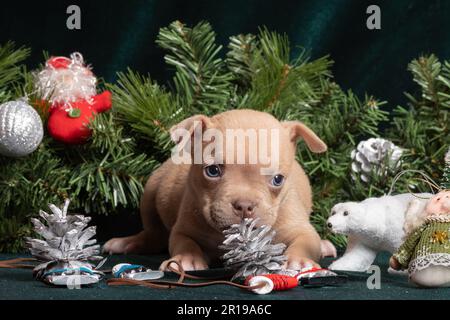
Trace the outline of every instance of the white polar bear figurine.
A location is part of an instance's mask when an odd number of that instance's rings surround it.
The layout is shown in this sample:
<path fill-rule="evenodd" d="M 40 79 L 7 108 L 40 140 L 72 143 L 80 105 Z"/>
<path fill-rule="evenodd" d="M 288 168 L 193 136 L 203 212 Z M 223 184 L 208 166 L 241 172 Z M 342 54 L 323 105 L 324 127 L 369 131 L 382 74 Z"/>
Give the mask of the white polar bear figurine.
<path fill-rule="evenodd" d="M 391 196 L 384 196 L 377 198 L 369 198 L 359 202 L 347 202 L 336 204 L 331 211 L 331 215 L 327 221 L 327 225 L 334 233 L 348 235 L 348 243 L 347 248 L 343 256 L 330 265 L 329 269 L 335 270 L 356 271 L 367 271 L 372 264 L 378 252 L 385 251 L 392 253 L 402 244 L 404 233 L 405 214 L 411 201 L 419 198 L 428 198 L 432 196 L 431 194 L 416 194 L 416 198 L 413 194 L 408 193 Z M 428 200 L 424 199 L 422 201 L 426 202 Z"/>

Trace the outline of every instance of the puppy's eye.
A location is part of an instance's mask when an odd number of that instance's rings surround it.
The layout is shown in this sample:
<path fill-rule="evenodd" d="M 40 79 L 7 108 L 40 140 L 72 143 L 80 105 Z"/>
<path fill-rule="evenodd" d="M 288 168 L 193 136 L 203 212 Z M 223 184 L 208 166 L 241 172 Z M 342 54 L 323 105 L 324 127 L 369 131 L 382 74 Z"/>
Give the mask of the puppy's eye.
<path fill-rule="evenodd" d="M 349 212 L 348 211 L 344 211 L 343 214 L 344 216 L 348 216 L 349 214 Z"/>
<path fill-rule="evenodd" d="M 204 171 L 207 177 L 213 178 L 217 178 L 220 177 L 222 172 L 221 171 L 220 167 L 217 165 L 209 165 L 204 168 Z"/>
<path fill-rule="evenodd" d="M 276 187 L 280 187 L 283 183 L 285 178 L 283 175 L 279 174 L 278 174 L 274 176 L 271 181 L 271 184 Z"/>
<path fill-rule="evenodd" d="M 335 215 L 336 213 L 337 212 L 333 211 L 331 212 L 331 216 Z"/>

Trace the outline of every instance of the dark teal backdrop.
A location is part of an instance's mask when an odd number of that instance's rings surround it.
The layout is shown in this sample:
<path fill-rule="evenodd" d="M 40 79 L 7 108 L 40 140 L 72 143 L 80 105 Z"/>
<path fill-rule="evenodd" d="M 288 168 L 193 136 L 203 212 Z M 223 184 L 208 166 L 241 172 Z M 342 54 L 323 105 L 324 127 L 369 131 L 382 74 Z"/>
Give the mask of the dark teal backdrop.
<path fill-rule="evenodd" d="M 158 80 L 168 80 L 171 74 L 165 68 L 162 57 L 163 52 L 155 46 L 154 41 L 159 28 L 176 19 L 192 24 L 202 20 L 209 20 L 218 34 L 218 41 L 226 45 L 229 36 L 239 33 L 257 32 L 257 26 L 265 25 L 270 29 L 288 33 L 293 45 L 299 45 L 310 49 L 313 58 L 328 54 L 335 60 L 334 71 L 337 81 L 346 88 L 352 88 L 359 94 L 369 93 L 390 101 L 391 105 L 404 103 L 403 91 L 414 88 L 405 67 L 411 59 L 423 53 L 435 52 L 440 58 L 450 58 L 450 0 L 399 0 L 377 1 L 353 0 L 299 0 L 295 1 L 273 0 L 227 0 L 223 1 L 201 0 L 137 0 L 111 1 L 103 0 L 79 1 L 55 0 L 25 1 L 2 1 L 0 16 L 0 44 L 11 39 L 21 45 L 30 46 L 33 50 L 30 67 L 36 66 L 42 59 L 42 51 L 46 50 L 52 55 L 64 55 L 74 51 L 81 51 L 87 60 L 93 64 L 95 73 L 109 81 L 115 81 L 115 73 L 128 67 L 150 74 Z M 82 11 L 82 30 L 71 31 L 66 28 L 66 7 L 71 4 L 78 4 Z M 382 30 L 370 31 L 365 26 L 367 16 L 366 9 L 369 4 L 378 4 L 382 11 Z"/>
<path fill-rule="evenodd" d="M 94 73 L 108 81 L 115 81 L 116 71 L 123 71 L 128 67 L 150 75 L 161 82 L 170 79 L 171 73 L 164 65 L 162 51 L 153 44 L 159 28 L 177 19 L 192 25 L 201 20 L 208 20 L 217 32 L 219 42 L 226 46 L 229 36 L 240 33 L 256 33 L 258 26 L 264 25 L 273 30 L 287 33 L 293 45 L 302 46 L 309 49 L 313 59 L 328 54 L 336 61 L 333 69 L 337 82 L 345 88 L 351 88 L 359 94 L 369 93 L 389 101 L 388 108 L 407 102 L 402 92 L 414 90 L 414 85 L 406 68 L 409 61 L 423 53 L 436 53 L 441 59 L 450 58 L 450 0 L 398 0 L 376 1 L 354 0 L 299 0 L 295 1 L 273 0 L 229 0 L 223 1 L 201 0 L 127 0 L 114 2 L 105 0 L 87 1 L 48 0 L 32 1 L 2 1 L 0 12 L 0 44 L 12 39 L 19 45 L 30 46 L 33 51 L 28 63 L 30 68 L 36 67 L 43 59 L 43 49 L 54 55 L 66 55 L 79 50 L 94 67 Z M 122 227 L 127 224 L 131 229 L 140 228 L 137 215 L 124 215 L 113 217 L 96 217 L 99 227 L 99 238 L 105 238 L 114 233 L 130 233 Z M 381 7 L 382 30 L 369 31 L 366 27 L 366 9 L 369 4 L 377 4 Z M 82 12 L 82 29 L 70 31 L 66 27 L 66 8 L 71 4 L 79 4 Z"/>

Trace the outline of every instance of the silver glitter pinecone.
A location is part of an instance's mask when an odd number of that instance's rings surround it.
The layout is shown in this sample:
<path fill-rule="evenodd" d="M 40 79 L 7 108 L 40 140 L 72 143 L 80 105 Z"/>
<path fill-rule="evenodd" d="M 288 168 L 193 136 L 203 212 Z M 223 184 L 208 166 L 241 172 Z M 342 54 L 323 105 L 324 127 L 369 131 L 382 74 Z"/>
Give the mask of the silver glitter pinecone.
<path fill-rule="evenodd" d="M 367 140 L 359 142 L 357 148 L 351 152 L 351 157 L 353 161 L 351 166 L 352 172 L 352 177 L 355 181 L 359 177 L 364 182 L 369 182 L 371 174 L 374 173 L 379 176 L 384 176 L 388 174 L 388 172 L 394 170 L 399 167 L 403 149 L 394 145 L 391 141 L 380 138 L 371 138 Z"/>
<path fill-rule="evenodd" d="M 35 218 L 31 219 L 35 232 L 43 238 L 39 239 L 26 238 L 27 245 L 31 253 L 35 258 L 43 263 L 35 267 L 34 274 L 37 279 L 48 283 L 57 284 L 64 284 L 69 281 L 71 276 L 81 278 L 81 284 L 88 284 L 98 282 L 102 276 L 102 273 L 95 270 L 93 262 L 102 260 L 104 258 L 99 256 L 100 250 L 100 245 L 96 243 L 96 239 L 91 239 L 96 233 L 96 226 L 86 227 L 92 218 L 81 215 L 66 215 L 70 201 L 67 199 L 62 209 L 52 204 L 49 207 L 53 214 L 48 214 L 40 209 L 39 215 L 43 219 L 44 223 L 40 220 Z"/>
<path fill-rule="evenodd" d="M 233 276 L 232 280 L 253 275 L 257 275 L 271 273 L 277 273 L 282 271 L 282 266 L 287 259 L 283 254 L 286 247 L 284 243 L 272 244 L 272 241 L 276 233 L 270 226 L 262 226 L 256 227 L 258 219 L 244 219 L 241 224 L 234 224 L 224 231 L 225 239 L 223 243 L 219 248 L 227 252 L 222 256 L 225 268 L 235 269 L 237 273 Z"/>
<path fill-rule="evenodd" d="M 42 140 L 43 136 L 43 126 L 41 118 L 34 108 L 23 101 L 10 101 L 0 105 L 0 154 L 5 156 L 14 157 L 20 157 L 25 156 L 33 152 L 38 147 Z"/>

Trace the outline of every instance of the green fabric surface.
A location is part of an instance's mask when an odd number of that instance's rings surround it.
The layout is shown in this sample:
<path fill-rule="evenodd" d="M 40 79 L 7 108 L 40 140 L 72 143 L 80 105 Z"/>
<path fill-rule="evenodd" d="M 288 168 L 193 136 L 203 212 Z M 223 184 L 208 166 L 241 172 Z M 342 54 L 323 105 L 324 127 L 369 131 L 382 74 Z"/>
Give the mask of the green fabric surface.
<path fill-rule="evenodd" d="M 68 299 L 85 299 L 89 300 L 102 299 L 116 299 L 125 300 L 129 299 L 198 300 L 236 299 L 241 300 L 253 299 L 270 300 L 293 300 L 334 299 L 350 300 L 371 299 L 450 299 L 450 288 L 422 289 L 408 283 L 406 276 L 388 274 L 387 269 L 389 254 L 380 254 L 374 263 L 380 266 L 381 272 L 381 289 L 375 289 L 369 290 L 365 284 L 370 274 L 366 273 L 346 272 L 349 281 L 343 285 L 335 287 L 309 288 L 298 287 L 289 291 L 279 292 L 274 292 L 268 295 L 258 295 L 237 288 L 220 285 L 201 288 L 177 288 L 165 290 L 128 286 L 110 287 L 103 281 L 89 288 L 73 289 L 51 287 L 32 278 L 31 270 L 23 269 L 0 269 L 0 299 L 43 299 L 47 300 Z M 131 256 L 112 256 L 103 268 L 109 268 L 115 264 L 124 262 L 142 264 L 155 269 L 165 256 Z M 222 273 L 223 269 L 213 269 L 199 274 L 206 276 L 214 276 Z M 14 255 L 0 254 L 0 260 L 18 257 Z M 330 263 L 330 259 L 325 259 L 321 265 L 326 266 Z"/>

